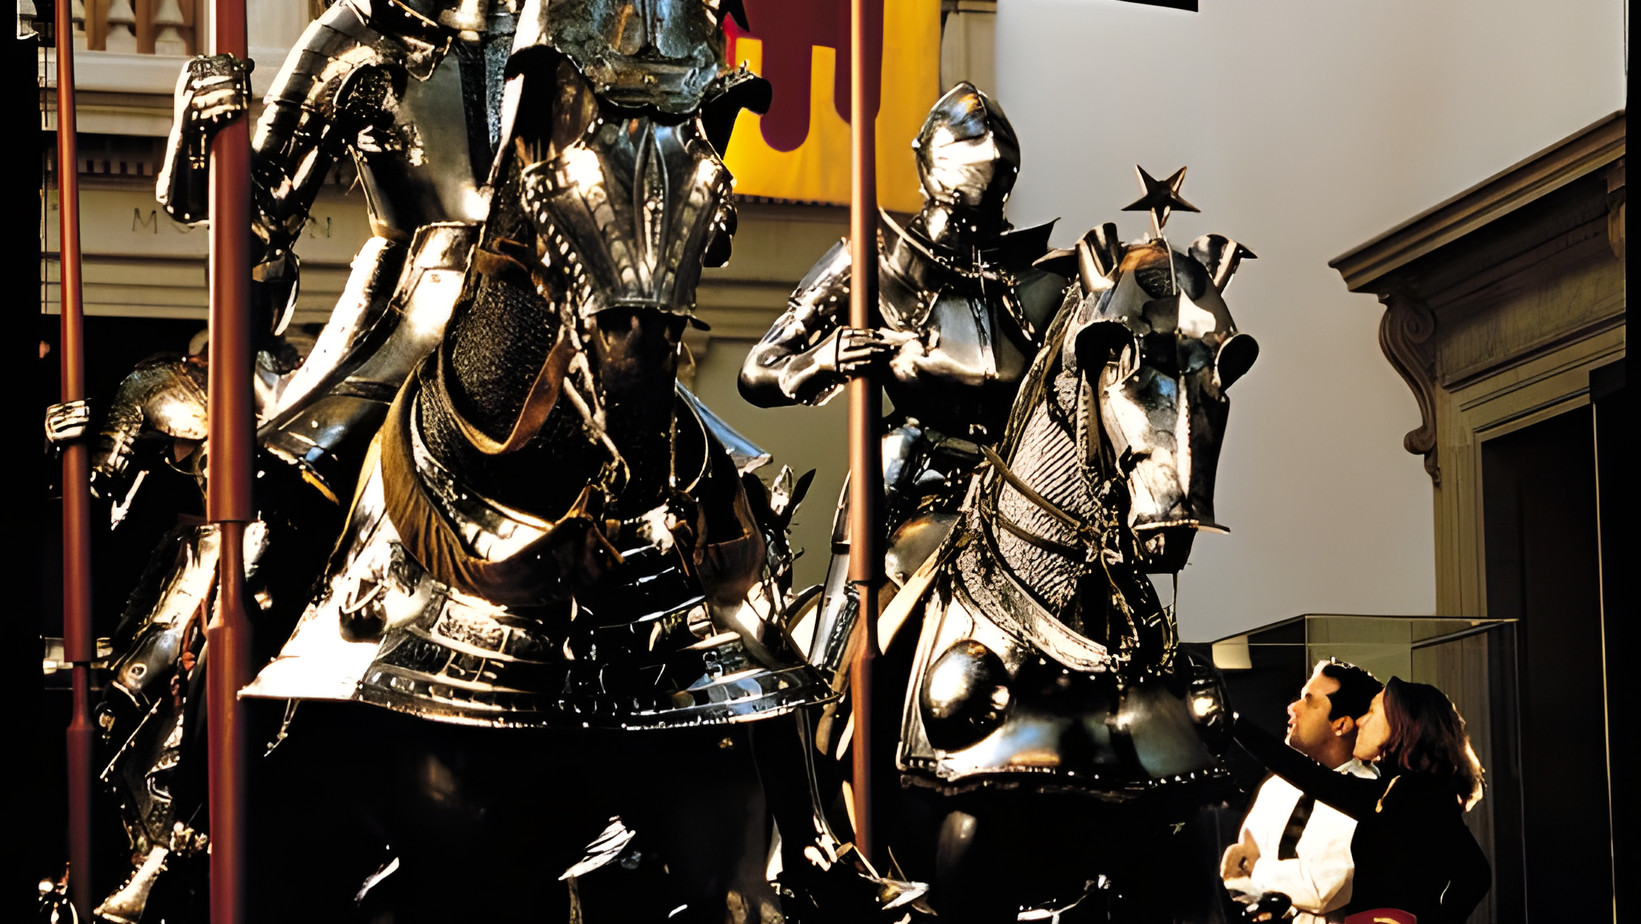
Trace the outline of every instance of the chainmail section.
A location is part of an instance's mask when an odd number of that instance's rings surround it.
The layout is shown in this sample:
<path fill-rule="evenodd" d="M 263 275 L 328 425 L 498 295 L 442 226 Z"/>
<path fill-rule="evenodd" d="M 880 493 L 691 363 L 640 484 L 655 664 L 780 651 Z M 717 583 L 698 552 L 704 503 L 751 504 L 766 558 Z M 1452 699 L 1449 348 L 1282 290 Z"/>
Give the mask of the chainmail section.
<path fill-rule="evenodd" d="M 1098 506 L 1089 491 L 1074 435 L 1056 420 L 1046 404 L 1036 408 L 1026 422 L 1010 464 L 1016 475 L 1062 509 L 1092 519 Z M 1065 612 L 1076 600 L 1080 569 L 1066 569 L 1062 554 L 1036 546 L 1005 530 L 996 530 L 998 552 L 1024 585 L 1033 588 L 1050 611 Z M 1078 539 L 1066 526 L 1005 483 L 998 490 L 998 513 L 1036 536 L 1067 545 L 1078 545 Z M 1075 385 L 1075 377 L 1063 372 L 1055 381 L 1070 379 Z"/>
<path fill-rule="evenodd" d="M 452 321 L 448 372 L 453 380 L 444 383 L 461 413 L 492 438 L 505 438 L 522 409 L 538 371 L 545 363 L 549 351 L 563 333 L 559 326 L 559 314 L 532 288 L 526 288 L 513 279 L 476 274 L 473 296 L 467 311 Z"/>

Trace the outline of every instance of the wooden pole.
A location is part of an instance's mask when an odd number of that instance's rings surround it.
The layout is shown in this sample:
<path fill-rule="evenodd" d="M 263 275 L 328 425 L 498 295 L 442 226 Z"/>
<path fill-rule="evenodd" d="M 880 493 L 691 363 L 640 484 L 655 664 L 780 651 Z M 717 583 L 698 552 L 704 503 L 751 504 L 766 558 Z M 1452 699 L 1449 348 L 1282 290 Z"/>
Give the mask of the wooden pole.
<path fill-rule="evenodd" d="M 248 120 L 242 117 L 222 128 L 211 142 L 210 167 L 211 263 L 207 517 L 220 528 L 217 602 L 207 626 L 205 651 L 210 823 L 211 921 L 215 924 L 236 924 L 244 919 L 246 733 L 237 692 L 249 681 L 249 645 L 244 588 L 243 538 L 247 524 L 255 515 L 251 492 L 255 423 L 250 306 L 250 141 Z M 247 57 L 245 0 L 220 0 L 215 4 L 213 38 L 216 53 Z"/>
<path fill-rule="evenodd" d="M 91 718 L 90 669 L 95 657 L 95 638 L 91 619 L 89 451 L 84 440 L 67 443 L 62 455 L 63 573 L 63 626 L 65 658 L 71 665 L 72 715 L 66 732 L 71 876 L 69 894 L 82 920 L 90 920 L 92 875 L 93 724 Z M 55 10 L 57 82 L 57 163 L 59 219 L 60 333 L 60 400 L 67 403 L 86 397 L 80 234 L 76 108 L 71 3 L 59 0 Z"/>
<path fill-rule="evenodd" d="M 873 673 L 878 655 L 877 600 L 883 577 L 879 522 L 883 496 L 880 440 L 881 392 L 870 371 L 857 373 L 848 384 L 850 443 L 850 583 L 855 596 L 862 640 L 851 669 L 853 780 L 857 848 L 867 860 L 875 859 L 872 708 Z M 881 68 L 873 33 L 882 24 L 867 20 L 868 0 L 852 0 L 851 19 L 851 254 L 850 327 L 874 328 L 878 297 L 878 261 L 875 159 L 875 124 Z"/>

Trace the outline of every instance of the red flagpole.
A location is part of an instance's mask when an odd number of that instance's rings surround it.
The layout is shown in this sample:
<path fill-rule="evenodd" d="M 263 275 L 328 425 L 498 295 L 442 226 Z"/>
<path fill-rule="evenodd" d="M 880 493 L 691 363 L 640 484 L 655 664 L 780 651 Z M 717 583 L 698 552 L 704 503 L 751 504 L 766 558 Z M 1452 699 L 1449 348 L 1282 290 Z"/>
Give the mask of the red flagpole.
<path fill-rule="evenodd" d="M 856 847 L 867 860 L 875 858 L 872 723 L 872 677 L 878 650 L 877 625 L 878 591 L 884 579 L 878 532 L 882 499 L 880 434 L 881 392 L 869 372 L 856 374 L 848 384 L 850 443 L 850 583 L 857 600 L 862 640 L 852 666 L 850 682 L 854 723 L 852 747 Z M 877 206 L 875 168 L 875 120 L 880 80 L 878 56 L 868 54 L 872 46 L 866 14 L 867 0 L 851 0 L 851 150 L 852 158 L 850 327 L 873 328 L 878 298 Z"/>
<path fill-rule="evenodd" d="M 217 602 L 206 630 L 206 678 L 210 828 L 211 914 L 212 924 L 234 924 L 244 919 L 246 733 L 237 693 L 249 680 L 248 633 L 243 581 L 243 541 L 246 525 L 255 515 L 251 494 L 255 415 L 252 385 L 249 228 L 250 224 L 250 141 L 248 119 L 240 118 L 221 129 L 212 140 L 210 161 L 211 263 L 207 517 L 220 528 Z M 245 0 L 218 1 L 214 7 L 214 51 L 244 59 L 248 54 Z"/>
<path fill-rule="evenodd" d="M 62 456 L 63 570 L 63 626 L 65 658 L 72 666 L 72 716 L 66 732 L 72 901 L 83 921 L 91 919 L 92 835 L 91 829 L 93 724 L 91 720 L 90 671 L 95 655 L 95 639 L 91 621 L 89 451 L 83 440 L 66 444 Z M 60 338 L 60 401 L 69 402 L 86 398 L 76 111 L 70 2 L 59 0 L 55 10 L 57 81 L 57 171 L 59 196 Z"/>

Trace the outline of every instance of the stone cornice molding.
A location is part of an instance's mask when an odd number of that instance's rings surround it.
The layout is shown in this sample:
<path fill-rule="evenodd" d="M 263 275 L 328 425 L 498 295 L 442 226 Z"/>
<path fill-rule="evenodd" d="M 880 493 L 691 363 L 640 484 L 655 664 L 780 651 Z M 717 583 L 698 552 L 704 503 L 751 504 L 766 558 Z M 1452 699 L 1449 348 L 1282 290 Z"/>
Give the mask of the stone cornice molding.
<path fill-rule="evenodd" d="M 1479 229 L 1548 194 L 1591 173 L 1619 164 L 1617 182 L 1622 190 L 1626 135 L 1626 112 L 1621 110 L 1465 191 L 1433 207 L 1331 261 L 1329 265 L 1340 273 L 1350 291 L 1384 294 L 1387 278 L 1416 260 Z"/>
<path fill-rule="evenodd" d="M 1621 110 L 1330 261 L 1352 292 L 1373 293 L 1385 308 L 1378 335 L 1385 356 L 1410 388 L 1419 407 L 1420 425 L 1403 436 L 1404 449 L 1421 457 L 1434 485 L 1441 486 L 1436 415 L 1439 359 L 1453 311 L 1451 291 L 1443 295 L 1441 275 L 1456 272 L 1454 259 L 1473 260 L 1500 236 L 1496 229 L 1511 227 L 1504 219 L 1587 178 L 1605 185 L 1606 237 L 1613 254 L 1624 260 L 1626 113 Z M 1512 255 L 1504 252 L 1496 258 L 1507 261 Z"/>

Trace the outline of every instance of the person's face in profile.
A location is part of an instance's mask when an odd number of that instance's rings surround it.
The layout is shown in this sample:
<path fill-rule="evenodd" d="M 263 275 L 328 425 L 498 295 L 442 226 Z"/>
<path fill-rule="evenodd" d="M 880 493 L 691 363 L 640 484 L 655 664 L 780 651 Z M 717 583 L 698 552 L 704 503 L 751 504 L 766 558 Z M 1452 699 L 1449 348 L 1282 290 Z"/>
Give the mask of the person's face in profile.
<path fill-rule="evenodd" d="M 1339 680 L 1323 675 L 1318 668 L 1302 688 L 1300 694 L 1288 707 L 1288 721 L 1285 742 L 1294 749 L 1315 759 L 1320 757 L 1334 733 L 1334 724 L 1329 715 L 1332 710 L 1330 696 L 1340 688 Z"/>
<path fill-rule="evenodd" d="M 1383 747 L 1388 740 L 1390 733 L 1389 725 L 1384 713 L 1383 700 L 1385 694 L 1381 691 L 1372 699 L 1368 713 L 1359 720 L 1357 737 L 1353 753 L 1356 758 L 1365 761 L 1375 761 L 1381 756 Z"/>

